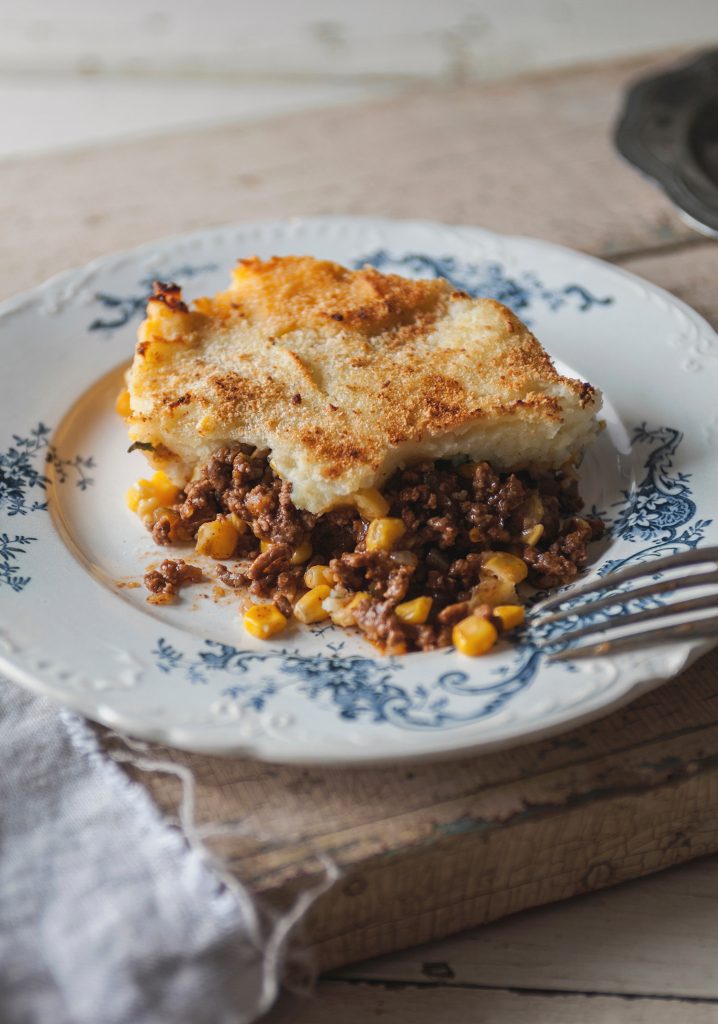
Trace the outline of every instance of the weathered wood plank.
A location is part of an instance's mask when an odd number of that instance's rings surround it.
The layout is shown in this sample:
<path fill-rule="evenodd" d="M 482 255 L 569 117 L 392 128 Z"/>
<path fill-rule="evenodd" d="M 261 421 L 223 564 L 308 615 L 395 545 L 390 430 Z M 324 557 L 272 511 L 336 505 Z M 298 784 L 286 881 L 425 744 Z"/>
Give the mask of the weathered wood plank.
<path fill-rule="evenodd" d="M 714 32 L 711 7 L 705 0 L 684 0 L 683 7 L 656 8 L 654 0 L 634 0 L 628 7 L 619 0 L 606 0 L 591 9 L 590 19 L 580 7 L 564 7 L 547 0 L 524 0 L 508 19 L 499 0 L 446 0 L 441 4 L 416 4 L 409 0 L 365 0 L 360 4 L 338 4 L 328 0 L 305 0 L 300 4 L 228 4 L 223 0 L 204 0 L 201 19 L 192 4 L 154 0 L 150 9 L 144 0 L 128 0 L 113 9 L 110 32 L 106 12 L 93 3 L 56 4 L 55 0 L 34 0 L 33 5 L 14 5 L 12 17 L 4 18 L 0 46 L 0 65 L 4 71 L 53 71 L 108 72 L 145 77 L 162 75 L 270 80 L 375 77 L 491 77 L 516 74 L 521 70 L 605 59 L 680 44 L 699 45 Z"/>
<path fill-rule="evenodd" d="M 198 822 L 241 821 L 243 836 L 218 844 L 237 874 L 273 905 L 286 905 L 321 873 L 320 856 L 328 857 L 342 870 L 342 880 L 312 908 L 305 932 L 320 965 L 326 968 L 406 946 L 534 906 L 620 882 L 718 849 L 718 720 L 718 653 L 706 657 L 686 676 L 600 721 L 551 740 L 480 758 L 406 768 L 334 772 L 276 767 L 171 753 L 166 756 L 192 767 L 195 774 Z M 150 775 L 146 780 L 160 805 L 173 810 L 179 796 L 175 783 Z"/>
<path fill-rule="evenodd" d="M 718 858 L 709 858 L 601 892 L 517 915 L 465 933 L 335 972 L 334 978 L 422 984 L 432 980 L 445 985 L 478 986 L 700 998 L 718 1000 L 716 904 L 718 900 Z"/>
<path fill-rule="evenodd" d="M 369 1024 L 374 1021 L 401 1024 L 540 1024 L 682 1024 L 715 1024 L 718 1014 L 717 1004 L 572 994 L 555 994 L 484 989 L 354 984 L 326 981 L 319 984 L 315 998 L 287 999 L 263 1019 L 263 1024 L 328 1024 L 338 1020 L 345 1024 Z"/>
<path fill-rule="evenodd" d="M 586 784 L 596 786 L 595 766 L 601 764 L 602 795 L 645 789 L 666 781 L 676 782 L 693 774 L 698 757 L 709 767 L 712 734 L 718 727 L 718 652 L 701 659 L 688 676 L 650 693 L 606 718 L 550 739 L 481 757 L 392 768 L 334 771 L 264 765 L 240 759 L 218 759 L 173 752 L 174 760 L 193 766 L 201 821 L 224 816 L 227 800 L 236 801 L 250 836 L 236 841 L 237 857 L 242 859 L 246 870 L 255 869 L 254 857 L 261 857 L 263 867 L 254 880 L 268 884 L 288 866 L 312 855 L 317 841 L 323 845 L 333 836 L 346 862 L 372 851 L 360 841 L 349 843 L 354 830 L 377 829 L 374 849 L 388 849 L 396 842 L 406 842 L 406 820 L 430 807 L 436 812 L 432 823 L 454 825 L 470 800 L 484 801 L 485 820 L 510 822 L 530 816 L 530 807 L 559 806 L 562 797 Z M 169 802 L 177 798 L 177 784 L 169 780 L 157 790 Z M 294 837 L 295 855 L 277 847 L 277 841 L 289 833 Z M 690 771 L 668 759 L 679 746 Z M 516 790 L 520 793 L 514 805 L 506 796 Z M 436 828 L 426 833 L 436 837 Z"/>
<path fill-rule="evenodd" d="M 314 213 L 366 213 L 483 225 L 503 232 L 536 235 L 600 254 L 617 254 L 692 238 L 692 234 L 658 190 L 650 187 L 614 153 L 610 136 L 623 89 L 649 62 L 642 60 L 492 85 L 430 90 L 362 106 L 313 112 L 240 127 L 227 127 L 112 145 L 101 149 L 0 163 L 0 257 L 3 265 L 2 296 L 21 290 L 64 268 L 106 252 L 184 230 L 240 220 Z"/>

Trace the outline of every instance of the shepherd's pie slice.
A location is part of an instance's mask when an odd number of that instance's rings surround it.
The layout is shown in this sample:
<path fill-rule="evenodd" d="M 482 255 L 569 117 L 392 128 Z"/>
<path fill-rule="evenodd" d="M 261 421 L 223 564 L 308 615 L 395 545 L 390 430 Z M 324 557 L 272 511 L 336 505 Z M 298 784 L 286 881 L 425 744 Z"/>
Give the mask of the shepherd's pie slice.
<path fill-rule="evenodd" d="M 268 450 L 275 474 L 290 483 L 293 505 L 316 514 L 353 501 L 356 494 L 380 486 L 397 469 L 419 461 L 461 457 L 488 462 L 496 471 L 551 470 L 577 458 L 596 433 L 600 396 L 591 385 L 560 375 L 533 334 L 507 307 L 491 299 L 473 298 L 442 279 L 410 280 L 366 266 L 356 271 L 308 256 L 240 259 L 228 290 L 186 306 L 178 286 L 158 284 L 147 308 L 128 379 L 130 439 L 146 449 L 150 462 L 182 486 L 219 449 L 245 444 Z"/>

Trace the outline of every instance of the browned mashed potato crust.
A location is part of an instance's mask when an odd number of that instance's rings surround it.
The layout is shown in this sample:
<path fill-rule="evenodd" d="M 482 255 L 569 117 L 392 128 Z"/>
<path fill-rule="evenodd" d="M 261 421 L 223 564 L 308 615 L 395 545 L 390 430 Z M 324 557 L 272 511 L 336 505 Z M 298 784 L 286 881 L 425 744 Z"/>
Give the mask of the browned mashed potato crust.
<path fill-rule="evenodd" d="M 552 469 L 578 456 L 596 434 L 601 397 L 590 384 L 560 375 L 540 343 L 509 308 L 491 299 L 470 297 L 442 279 L 411 280 L 366 266 L 356 271 L 314 257 L 284 257 L 240 260 L 229 289 L 186 305 L 177 285 L 159 285 L 149 302 L 128 379 L 130 439 L 148 447 L 148 459 L 181 485 L 219 448 L 244 442 L 270 449 L 278 473 L 293 486 L 294 503 L 317 514 L 338 506 L 363 488 L 380 488 L 397 468 L 422 460 L 462 456 L 487 460 L 500 471 L 530 468 Z"/>

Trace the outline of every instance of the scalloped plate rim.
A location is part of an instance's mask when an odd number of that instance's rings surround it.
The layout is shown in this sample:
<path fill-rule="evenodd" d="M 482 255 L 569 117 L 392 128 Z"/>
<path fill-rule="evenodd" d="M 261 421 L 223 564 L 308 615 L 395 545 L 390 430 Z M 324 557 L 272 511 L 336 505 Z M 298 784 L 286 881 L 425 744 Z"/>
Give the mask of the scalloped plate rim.
<path fill-rule="evenodd" d="M 449 758 L 477 751 L 486 752 L 552 735 L 595 718 L 634 699 L 638 692 L 646 692 L 677 673 L 637 681 L 607 701 L 589 702 L 583 713 L 577 714 L 570 707 L 554 721 L 531 728 L 520 721 L 504 729 L 502 737 L 486 740 L 462 735 L 474 729 L 472 724 L 441 734 L 422 733 L 421 749 L 396 750 L 383 754 L 371 748 L 351 750 L 350 759 L 342 760 L 302 751 L 287 752 L 275 747 L 273 755 L 264 749 L 262 740 L 234 741 L 228 749 L 216 743 L 216 738 L 226 727 L 213 728 L 210 739 L 205 743 L 206 730 L 181 727 L 148 726 L 130 715 L 109 710 L 101 699 L 94 700 L 91 715 L 87 710 L 88 701 L 64 691 L 13 662 L 10 655 L 0 649 L 0 665 L 8 677 L 38 693 L 50 696 L 111 727 L 123 729 L 158 742 L 205 753 L 221 753 L 294 763 L 345 765 L 431 758 Z M 285 227 L 346 222 L 371 227 L 438 229 L 469 236 L 481 236 L 484 242 L 502 244 L 520 243 L 543 251 L 550 250 L 570 259 L 606 270 L 663 297 L 666 302 L 677 308 L 700 329 L 716 335 L 710 324 L 684 302 L 663 289 L 601 259 L 555 243 L 519 235 L 503 235 L 489 229 L 464 225 L 446 225 L 419 219 L 404 220 L 358 216 L 350 217 L 328 215 L 320 217 L 298 217 L 287 220 L 260 220 L 224 225 L 149 241 L 139 246 L 103 255 L 87 263 L 60 272 L 38 286 L 0 302 L 0 321 L 74 283 L 78 289 L 95 274 L 149 254 L 158 246 L 167 251 L 175 244 L 221 236 L 254 228 L 269 230 Z M 697 641 L 686 651 L 680 671 L 714 646 L 715 640 Z"/>

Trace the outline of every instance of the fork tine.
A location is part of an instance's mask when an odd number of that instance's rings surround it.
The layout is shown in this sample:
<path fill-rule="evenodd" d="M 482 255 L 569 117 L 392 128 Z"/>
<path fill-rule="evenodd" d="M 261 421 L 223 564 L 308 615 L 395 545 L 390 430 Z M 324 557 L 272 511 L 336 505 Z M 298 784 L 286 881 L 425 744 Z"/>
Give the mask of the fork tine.
<path fill-rule="evenodd" d="M 667 618 L 672 615 L 718 607 L 718 592 L 686 600 L 674 602 L 656 607 L 628 613 L 582 627 L 562 634 L 557 638 L 543 638 L 534 644 L 540 649 L 561 642 L 572 642 L 594 634 L 630 626 L 642 622 L 657 618 Z"/>
<path fill-rule="evenodd" d="M 665 640 L 712 636 L 718 634 L 718 616 L 708 616 L 702 619 L 666 627 L 661 627 L 618 638 L 576 648 L 569 648 L 548 656 L 547 660 L 552 663 L 579 660 L 585 658 L 591 658 L 644 646 L 651 642 L 661 642 Z"/>
<path fill-rule="evenodd" d="M 718 570 L 714 569 L 707 572 L 697 573 L 688 576 L 653 582 L 637 588 L 616 593 L 611 593 L 588 604 L 572 605 L 544 617 L 540 616 L 535 619 L 530 620 L 530 624 L 538 626 L 558 622 L 577 614 L 588 614 L 619 603 L 632 601 L 638 598 L 676 591 L 681 589 L 697 587 L 718 582 Z"/>
<path fill-rule="evenodd" d="M 558 594 L 538 604 L 532 609 L 532 613 L 541 613 L 582 596 L 648 575 L 668 569 L 718 560 L 718 545 L 690 550 L 634 566 L 629 566 L 593 580 L 573 587 L 571 591 Z"/>

